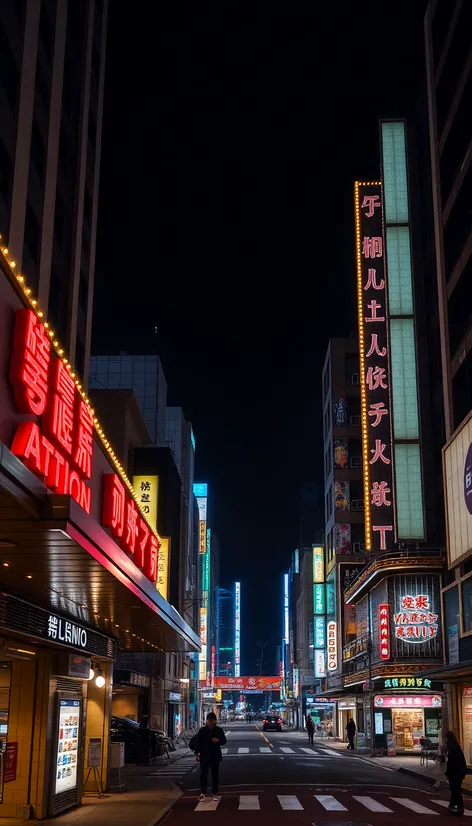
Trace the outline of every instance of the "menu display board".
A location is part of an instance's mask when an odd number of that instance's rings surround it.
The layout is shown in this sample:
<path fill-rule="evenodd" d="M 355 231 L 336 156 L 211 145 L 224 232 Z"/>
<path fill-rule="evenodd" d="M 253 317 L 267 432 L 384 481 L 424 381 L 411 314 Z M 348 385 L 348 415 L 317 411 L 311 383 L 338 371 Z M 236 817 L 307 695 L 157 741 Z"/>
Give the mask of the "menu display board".
<path fill-rule="evenodd" d="M 60 699 L 59 704 L 58 727 L 58 738 L 56 764 L 56 774 L 55 791 L 56 795 L 76 787 L 77 782 L 78 749 L 79 745 L 81 701 L 72 699 Z"/>

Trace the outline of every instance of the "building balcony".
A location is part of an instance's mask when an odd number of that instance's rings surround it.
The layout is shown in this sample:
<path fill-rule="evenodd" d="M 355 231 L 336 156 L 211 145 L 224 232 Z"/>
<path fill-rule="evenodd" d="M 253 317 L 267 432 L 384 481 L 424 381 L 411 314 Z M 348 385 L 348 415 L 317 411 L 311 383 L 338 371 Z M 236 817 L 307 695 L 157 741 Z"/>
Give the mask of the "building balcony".
<path fill-rule="evenodd" d="M 436 571 L 441 570 L 445 563 L 445 552 L 439 548 L 394 550 L 376 554 L 344 593 L 345 604 L 355 604 L 364 596 L 382 579 L 389 574 L 398 574 L 406 571 L 416 573 Z"/>

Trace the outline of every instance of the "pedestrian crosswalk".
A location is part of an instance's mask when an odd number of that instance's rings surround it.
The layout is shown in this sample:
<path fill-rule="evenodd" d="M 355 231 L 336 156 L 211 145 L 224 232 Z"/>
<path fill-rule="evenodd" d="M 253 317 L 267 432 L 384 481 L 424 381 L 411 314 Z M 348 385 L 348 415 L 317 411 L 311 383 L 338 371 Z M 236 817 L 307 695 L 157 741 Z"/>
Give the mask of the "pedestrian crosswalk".
<path fill-rule="evenodd" d="M 245 747 L 229 746 L 222 748 L 222 752 L 223 756 L 227 756 L 244 755 L 248 756 L 259 755 L 295 755 L 304 756 L 308 755 L 322 759 L 345 759 L 345 755 L 336 750 L 327 749 L 314 747 L 288 746 L 270 745 L 272 746 L 257 746 Z"/>
<path fill-rule="evenodd" d="M 195 755 L 192 753 L 173 762 L 160 764 L 154 764 L 150 770 L 149 776 L 154 776 L 165 777 L 168 779 L 177 781 L 184 777 L 190 770 L 196 768 L 197 766 Z"/>
<path fill-rule="evenodd" d="M 240 811 L 255 811 L 274 810 L 274 804 L 279 811 L 306 811 L 315 817 L 324 811 L 333 812 L 349 812 L 353 815 L 365 810 L 369 811 L 369 817 L 378 814 L 382 815 L 389 814 L 406 815 L 408 810 L 410 814 L 436 816 L 442 813 L 440 807 L 447 807 L 449 801 L 437 798 L 423 798 L 423 804 L 410 797 L 403 797 L 380 795 L 381 799 L 372 795 L 343 794 L 338 796 L 326 794 L 308 795 L 281 794 L 273 795 L 263 793 L 261 794 L 226 794 L 215 800 L 209 797 L 195 805 L 194 812 L 236 809 Z M 472 810 L 465 809 L 464 815 L 468 817 L 472 817 Z"/>

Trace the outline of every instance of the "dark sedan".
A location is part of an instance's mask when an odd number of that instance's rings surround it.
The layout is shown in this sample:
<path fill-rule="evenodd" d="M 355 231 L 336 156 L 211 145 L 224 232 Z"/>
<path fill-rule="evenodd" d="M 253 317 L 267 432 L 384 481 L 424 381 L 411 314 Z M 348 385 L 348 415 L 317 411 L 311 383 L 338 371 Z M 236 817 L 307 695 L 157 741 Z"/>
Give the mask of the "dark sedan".
<path fill-rule="evenodd" d="M 125 718 L 112 716 L 110 732 L 111 736 L 111 742 L 124 742 L 125 746 L 125 762 L 141 765 L 148 765 L 157 756 L 160 742 L 164 736 L 163 732 L 158 731 L 147 728 L 141 728 L 138 722 Z"/>
<path fill-rule="evenodd" d="M 282 731 L 282 719 L 277 715 L 265 715 L 263 722 L 263 731 L 269 730 Z"/>

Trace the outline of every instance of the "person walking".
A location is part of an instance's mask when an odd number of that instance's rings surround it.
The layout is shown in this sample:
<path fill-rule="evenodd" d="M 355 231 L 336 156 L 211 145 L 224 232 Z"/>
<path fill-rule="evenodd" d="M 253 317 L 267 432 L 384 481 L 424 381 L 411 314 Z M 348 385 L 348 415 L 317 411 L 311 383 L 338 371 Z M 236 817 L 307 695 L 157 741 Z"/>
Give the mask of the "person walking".
<path fill-rule="evenodd" d="M 219 775 L 219 765 L 222 760 L 221 746 L 226 745 L 226 738 L 224 732 L 216 723 L 216 715 L 212 712 L 208 712 L 206 719 L 206 725 L 201 728 L 196 735 L 195 748 L 196 760 L 200 762 L 200 781 L 201 791 L 200 800 L 204 800 L 206 797 L 208 773 L 211 769 L 212 781 L 212 792 L 214 801 L 218 801 Z"/>
<path fill-rule="evenodd" d="M 314 734 L 315 728 L 313 720 L 311 716 L 311 714 L 308 714 L 306 718 L 306 724 L 309 743 L 311 745 L 315 744 L 314 743 Z"/>
<path fill-rule="evenodd" d="M 464 803 L 461 791 L 462 782 L 467 773 L 467 766 L 464 754 L 455 735 L 452 731 L 447 731 L 445 738 L 445 746 L 447 757 L 447 766 L 445 774 L 448 779 L 451 793 L 450 798 L 449 810 L 458 815 L 464 815 Z"/>
<path fill-rule="evenodd" d="M 356 725 L 353 719 L 350 717 L 346 726 L 346 730 L 348 739 L 348 744 L 347 749 L 354 750 L 354 740 L 356 732 Z"/>

